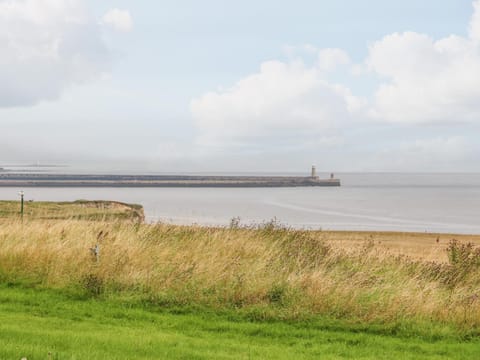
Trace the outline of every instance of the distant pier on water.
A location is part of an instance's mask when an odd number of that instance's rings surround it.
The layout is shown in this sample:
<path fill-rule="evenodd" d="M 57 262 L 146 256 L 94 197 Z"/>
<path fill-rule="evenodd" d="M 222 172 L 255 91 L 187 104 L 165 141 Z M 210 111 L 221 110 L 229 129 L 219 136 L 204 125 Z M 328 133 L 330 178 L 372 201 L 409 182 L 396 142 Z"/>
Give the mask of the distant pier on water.
<path fill-rule="evenodd" d="M 38 173 L 17 173 L 5 172 L 0 173 L 0 187 L 145 187 L 257 187 L 303 187 L 326 186 L 341 186 L 340 179 L 335 178 L 334 174 L 331 174 L 329 178 L 322 179 L 317 174 L 316 167 L 312 166 L 311 172 L 309 176 L 231 176 L 175 175 L 118 175 L 60 174 Z"/>

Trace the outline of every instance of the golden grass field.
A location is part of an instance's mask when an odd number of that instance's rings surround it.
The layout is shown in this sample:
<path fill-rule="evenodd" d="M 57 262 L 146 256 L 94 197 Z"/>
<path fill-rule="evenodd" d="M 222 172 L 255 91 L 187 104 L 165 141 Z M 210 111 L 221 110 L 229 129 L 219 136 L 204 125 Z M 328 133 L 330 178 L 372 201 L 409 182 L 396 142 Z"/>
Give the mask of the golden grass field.
<path fill-rule="evenodd" d="M 395 232 L 341 231 L 323 231 L 320 234 L 325 240 L 333 245 L 346 249 L 362 246 L 366 242 L 370 241 L 375 243 L 375 247 L 379 252 L 383 251 L 392 255 L 405 255 L 420 260 L 446 262 L 448 259 L 446 249 L 450 241 L 453 239 L 466 243 L 470 242 L 480 246 L 480 235 L 437 234 L 429 233 Z"/>
<path fill-rule="evenodd" d="M 80 210 L 86 217 L 76 215 L 69 219 L 63 218 L 54 211 L 51 219 L 47 210 L 39 217 L 4 216 L 0 221 L 0 280 L 30 282 L 39 286 L 62 289 L 77 288 L 92 296 L 124 295 L 163 306 L 199 306 L 217 309 L 235 309 L 246 312 L 257 318 L 304 319 L 314 315 L 326 315 L 344 319 L 355 319 L 364 323 L 431 322 L 453 325 L 466 333 L 477 333 L 480 327 L 480 236 L 469 236 L 408 233 L 298 231 L 285 228 L 273 222 L 250 228 L 235 227 L 217 228 L 141 223 L 137 214 L 127 211 L 132 217 L 121 215 L 116 221 L 102 212 L 113 211 L 105 204 L 95 208 L 95 216 L 90 216 L 91 208 L 83 204 Z M 91 251 L 97 244 L 101 250 L 97 257 Z M 45 208 L 56 209 L 53 203 Z"/>
<path fill-rule="evenodd" d="M 37 202 L 29 201 L 24 203 L 24 215 L 25 219 L 48 219 L 52 220 L 69 219 L 97 220 L 123 220 L 144 221 L 144 215 L 142 206 L 129 204 L 113 201 L 98 201 L 78 200 L 73 202 Z M 0 201 L 0 219 L 14 219 L 20 217 L 20 205 L 18 201 Z"/>

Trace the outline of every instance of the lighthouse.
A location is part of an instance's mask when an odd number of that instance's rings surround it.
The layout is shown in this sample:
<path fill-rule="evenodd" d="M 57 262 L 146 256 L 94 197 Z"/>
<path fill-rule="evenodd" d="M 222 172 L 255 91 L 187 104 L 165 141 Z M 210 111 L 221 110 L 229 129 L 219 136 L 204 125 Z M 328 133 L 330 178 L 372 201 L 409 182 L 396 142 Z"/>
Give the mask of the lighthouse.
<path fill-rule="evenodd" d="M 316 166 L 314 165 L 312 165 L 311 172 L 311 178 L 314 179 L 318 179 L 318 177 L 316 171 Z"/>

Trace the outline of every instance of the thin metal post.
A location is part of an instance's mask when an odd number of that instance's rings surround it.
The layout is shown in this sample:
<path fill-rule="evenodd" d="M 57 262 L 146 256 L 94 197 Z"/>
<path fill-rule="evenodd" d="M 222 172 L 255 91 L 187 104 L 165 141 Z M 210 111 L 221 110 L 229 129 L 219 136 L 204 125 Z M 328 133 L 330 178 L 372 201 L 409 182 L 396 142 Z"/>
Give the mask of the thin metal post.
<path fill-rule="evenodd" d="M 21 198 L 21 207 L 20 211 L 21 217 L 23 220 L 24 210 L 24 191 L 20 191 L 19 194 Z"/>

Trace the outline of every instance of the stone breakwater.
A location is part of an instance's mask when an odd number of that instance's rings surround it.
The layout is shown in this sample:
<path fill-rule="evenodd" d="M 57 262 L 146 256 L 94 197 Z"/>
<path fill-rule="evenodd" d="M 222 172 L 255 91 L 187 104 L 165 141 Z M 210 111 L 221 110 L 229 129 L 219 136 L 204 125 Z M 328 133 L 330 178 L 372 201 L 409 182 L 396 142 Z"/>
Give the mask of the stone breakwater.
<path fill-rule="evenodd" d="M 277 176 L 195 176 L 173 175 L 84 175 L 59 174 L 0 174 L 0 187 L 296 187 L 319 186 L 340 186 L 341 184 L 339 179 L 332 178 L 328 179 L 321 179 L 317 177 Z"/>

